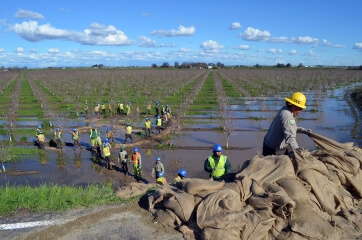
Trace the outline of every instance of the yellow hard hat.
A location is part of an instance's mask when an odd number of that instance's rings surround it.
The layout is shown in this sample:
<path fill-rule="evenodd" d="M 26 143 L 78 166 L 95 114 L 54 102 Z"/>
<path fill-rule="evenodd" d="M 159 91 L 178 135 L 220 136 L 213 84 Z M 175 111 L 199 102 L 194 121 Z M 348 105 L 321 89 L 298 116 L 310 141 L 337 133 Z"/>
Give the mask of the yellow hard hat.
<path fill-rule="evenodd" d="M 305 109 L 306 107 L 306 99 L 305 95 L 300 92 L 296 92 L 294 93 L 289 97 L 291 98 L 287 98 L 286 96 L 285 100 L 290 103 L 298 107 Z"/>

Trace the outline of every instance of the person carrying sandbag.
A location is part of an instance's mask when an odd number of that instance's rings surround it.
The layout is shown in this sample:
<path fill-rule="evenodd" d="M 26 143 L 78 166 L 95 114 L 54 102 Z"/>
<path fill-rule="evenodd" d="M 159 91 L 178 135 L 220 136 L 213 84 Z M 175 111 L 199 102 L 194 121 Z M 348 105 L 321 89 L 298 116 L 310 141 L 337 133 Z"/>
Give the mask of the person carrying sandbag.
<path fill-rule="evenodd" d="M 210 178 L 212 178 L 215 180 L 222 180 L 225 175 L 226 174 L 231 173 L 231 166 L 230 162 L 225 155 L 222 155 L 222 147 L 220 144 L 216 144 L 213 148 L 213 155 L 211 155 L 205 160 L 204 165 L 204 170 L 210 174 Z"/>
<path fill-rule="evenodd" d="M 285 97 L 286 105 L 281 108 L 272 122 L 267 133 L 264 138 L 263 145 L 263 156 L 272 155 L 287 155 L 291 152 L 299 147 L 296 138 L 296 133 L 302 133 L 307 134 L 311 132 L 311 130 L 300 127 L 297 127 L 295 118 L 300 114 L 302 110 L 306 108 L 306 99 L 305 95 L 299 92 L 295 92 L 289 98 Z"/>

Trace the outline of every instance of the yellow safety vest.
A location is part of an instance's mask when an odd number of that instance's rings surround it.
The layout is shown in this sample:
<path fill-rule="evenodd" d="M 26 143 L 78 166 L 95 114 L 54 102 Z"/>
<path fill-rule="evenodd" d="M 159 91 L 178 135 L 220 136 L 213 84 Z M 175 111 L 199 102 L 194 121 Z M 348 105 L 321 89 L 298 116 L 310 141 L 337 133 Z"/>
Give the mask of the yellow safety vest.
<path fill-rule="evenodd" d="M 103 147 L 104 156 L 110 156 L 110 149 L 108 145 L 105 147 Z"/>
<path fill-rule="evenodd" d="M 157 119 L 157 121 L 156 125 L 158 126 L 162 126 L 162 121 L 159 117 L 159 119 Z"/>
<path fill-rule="evenodd" d="M 126 134 L 132 134 L 132 127 L 130 126 L 129 125 L 126 129 Z"/>
<path fill-rule="evenodd" d="M 151 128 L 151 122 L 150 121 L 146 121 L 145 124 L 146 129 L 147 128 Z"/>
<path fill-rule="evenodd" d="M 209 156 L 208 160 L 211 168 L 215 169 L 211 174 L 212 176 L 217 178 L 223 176 L 225 173 L 225 166 L 227 157 L 223 155 L 221 155 L 217 166 L 215 166 L 214 158 L 211 156 Z"/>
<path fill-rule="evenodd" d="M 40 142 L 44 142 L 45 140 L 45 138 L 43 134 L 40 134 L 36 137 L 38 137 L 38 141 Z"/>

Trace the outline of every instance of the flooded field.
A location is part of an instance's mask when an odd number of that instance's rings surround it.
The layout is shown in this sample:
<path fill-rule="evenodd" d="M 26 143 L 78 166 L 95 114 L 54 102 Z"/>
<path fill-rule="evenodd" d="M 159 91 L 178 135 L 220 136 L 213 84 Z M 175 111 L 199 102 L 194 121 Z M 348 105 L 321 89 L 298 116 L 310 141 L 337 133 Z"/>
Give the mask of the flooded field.
<path fill-rule="evenodd" d="M 284 104 L 284 99 L 248 97 L 227 107 L 232 113 L 235 128 L 228 141 L 229 150 L 226 149 L 227 138 L 225 132 L 217 130 L 222 124 L 223 120 L 219 118 L 219 112 L 209 111 L 205 114 L 186 115 L 182 120 L 181 127 L 170 141 L 171 149 L 160 150 L 154 147 L 158 142 L 154 140 L 148 140 L 146 144 L 141 143 L 144 138 L 141 128 L 144 121 L 140 120 L 135 126 L 141 133 L 135 135 L 134 145 L 125 145 L 127 153 L 131 154 L 133 146 L 137 146 L 142 157 L 142 167 L 144 182 L 153 182 L 154 180 L 151 176 L 152 167 L 157 156 L 160 156 L 165 168 L 165 176 L 169 182 L 177 175 L 178 169 L 183 168 L 188 171 L 188 177 L 209 178 L 203 169 L 204 160 L 212 153 L 213 144 L 219 143 L 224 146 L 224 154 L 228 156 L 231 163 L 233 172 L 237 172 L 241 165 L 247 160 L 262 151 L 263 138 L 271 121 L 279 108 Z M 6 171 L 0 174 L 0 184 L 19 185 L 27 184 L 34 186 L 44 183 L 52 183 L 62 185 L 85 185 L 95 183 L 112 183 L 115 188 L 128 181 L 134 181 L 132 165 L 129 165 L 130 174 L 126 176 L 118 170 L 120 165 L 117 161 L 118 147 L 112 150 L 112 158 L 116 166 L 115 170 L 107 170 L 103 159 L 98 159 L 95 154 L 87 149 L 90 143 L 88 130 L 81 130 L 96 123 L 104 140 L 106 128 L 112 127 L 117 130 L 114 135 L 116 145 L 123 144 L 124 138 L 124 127 L 120 125 L 122 121 L 122 116 L 118 122 L 108 123 L 104 121 L 87 121 L 83 118 L 73 119 L 66 124 L 70 127 L 63 130 L 63 141 L 65 145 L 61 151 L 47 146 L 45 151 L 34 155 L 23 156 L 18 161 L 4 164 Z M 345 95 L 353 86 L 326 91 L 323 100 L 313 101 L 314 93 L 306 93 L 308 101 L 308 109 L 299 115 L 298 126 L 309 128 L 315 132 L 339 142 L 354 142 L 360 146 L 362 145 L 361 129 L 359 123 L 361 119 L 345 98 Z M 73 150 L 71 136 L 68 132 L 74 127 L 79 128 L 81 133 L 80 142 L 85 148 Z M 28 118 L 17 122 L 17 128 L 29 128 L 34 130 L 42 122 L 36 118 Z M 15 136 L 17 144 L 27 148 L 37 148 L 33 143 L 35 135 L 28 135 L 26 139 L 21 141 L 20 136 Z M 299 146 L 314 150 L 314 144 L 306 135 L 298 134 L 297 138 Z M 315 113 L 309 109 L 318 109 Z M 8 136 L 1 135 L 3 139 Z"/>

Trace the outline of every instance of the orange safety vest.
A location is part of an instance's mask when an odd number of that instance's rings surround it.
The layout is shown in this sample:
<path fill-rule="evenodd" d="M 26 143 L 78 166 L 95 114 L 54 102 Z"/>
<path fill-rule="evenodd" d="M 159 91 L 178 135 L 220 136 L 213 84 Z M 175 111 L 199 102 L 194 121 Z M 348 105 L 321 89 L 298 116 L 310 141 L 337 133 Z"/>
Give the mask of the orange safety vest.
<path fill-rule="evenodd" d="M 138 164 L 138 156 L 141 155 L 137 152 L 132 155 L 133 164 L 136 165 Z"/>

